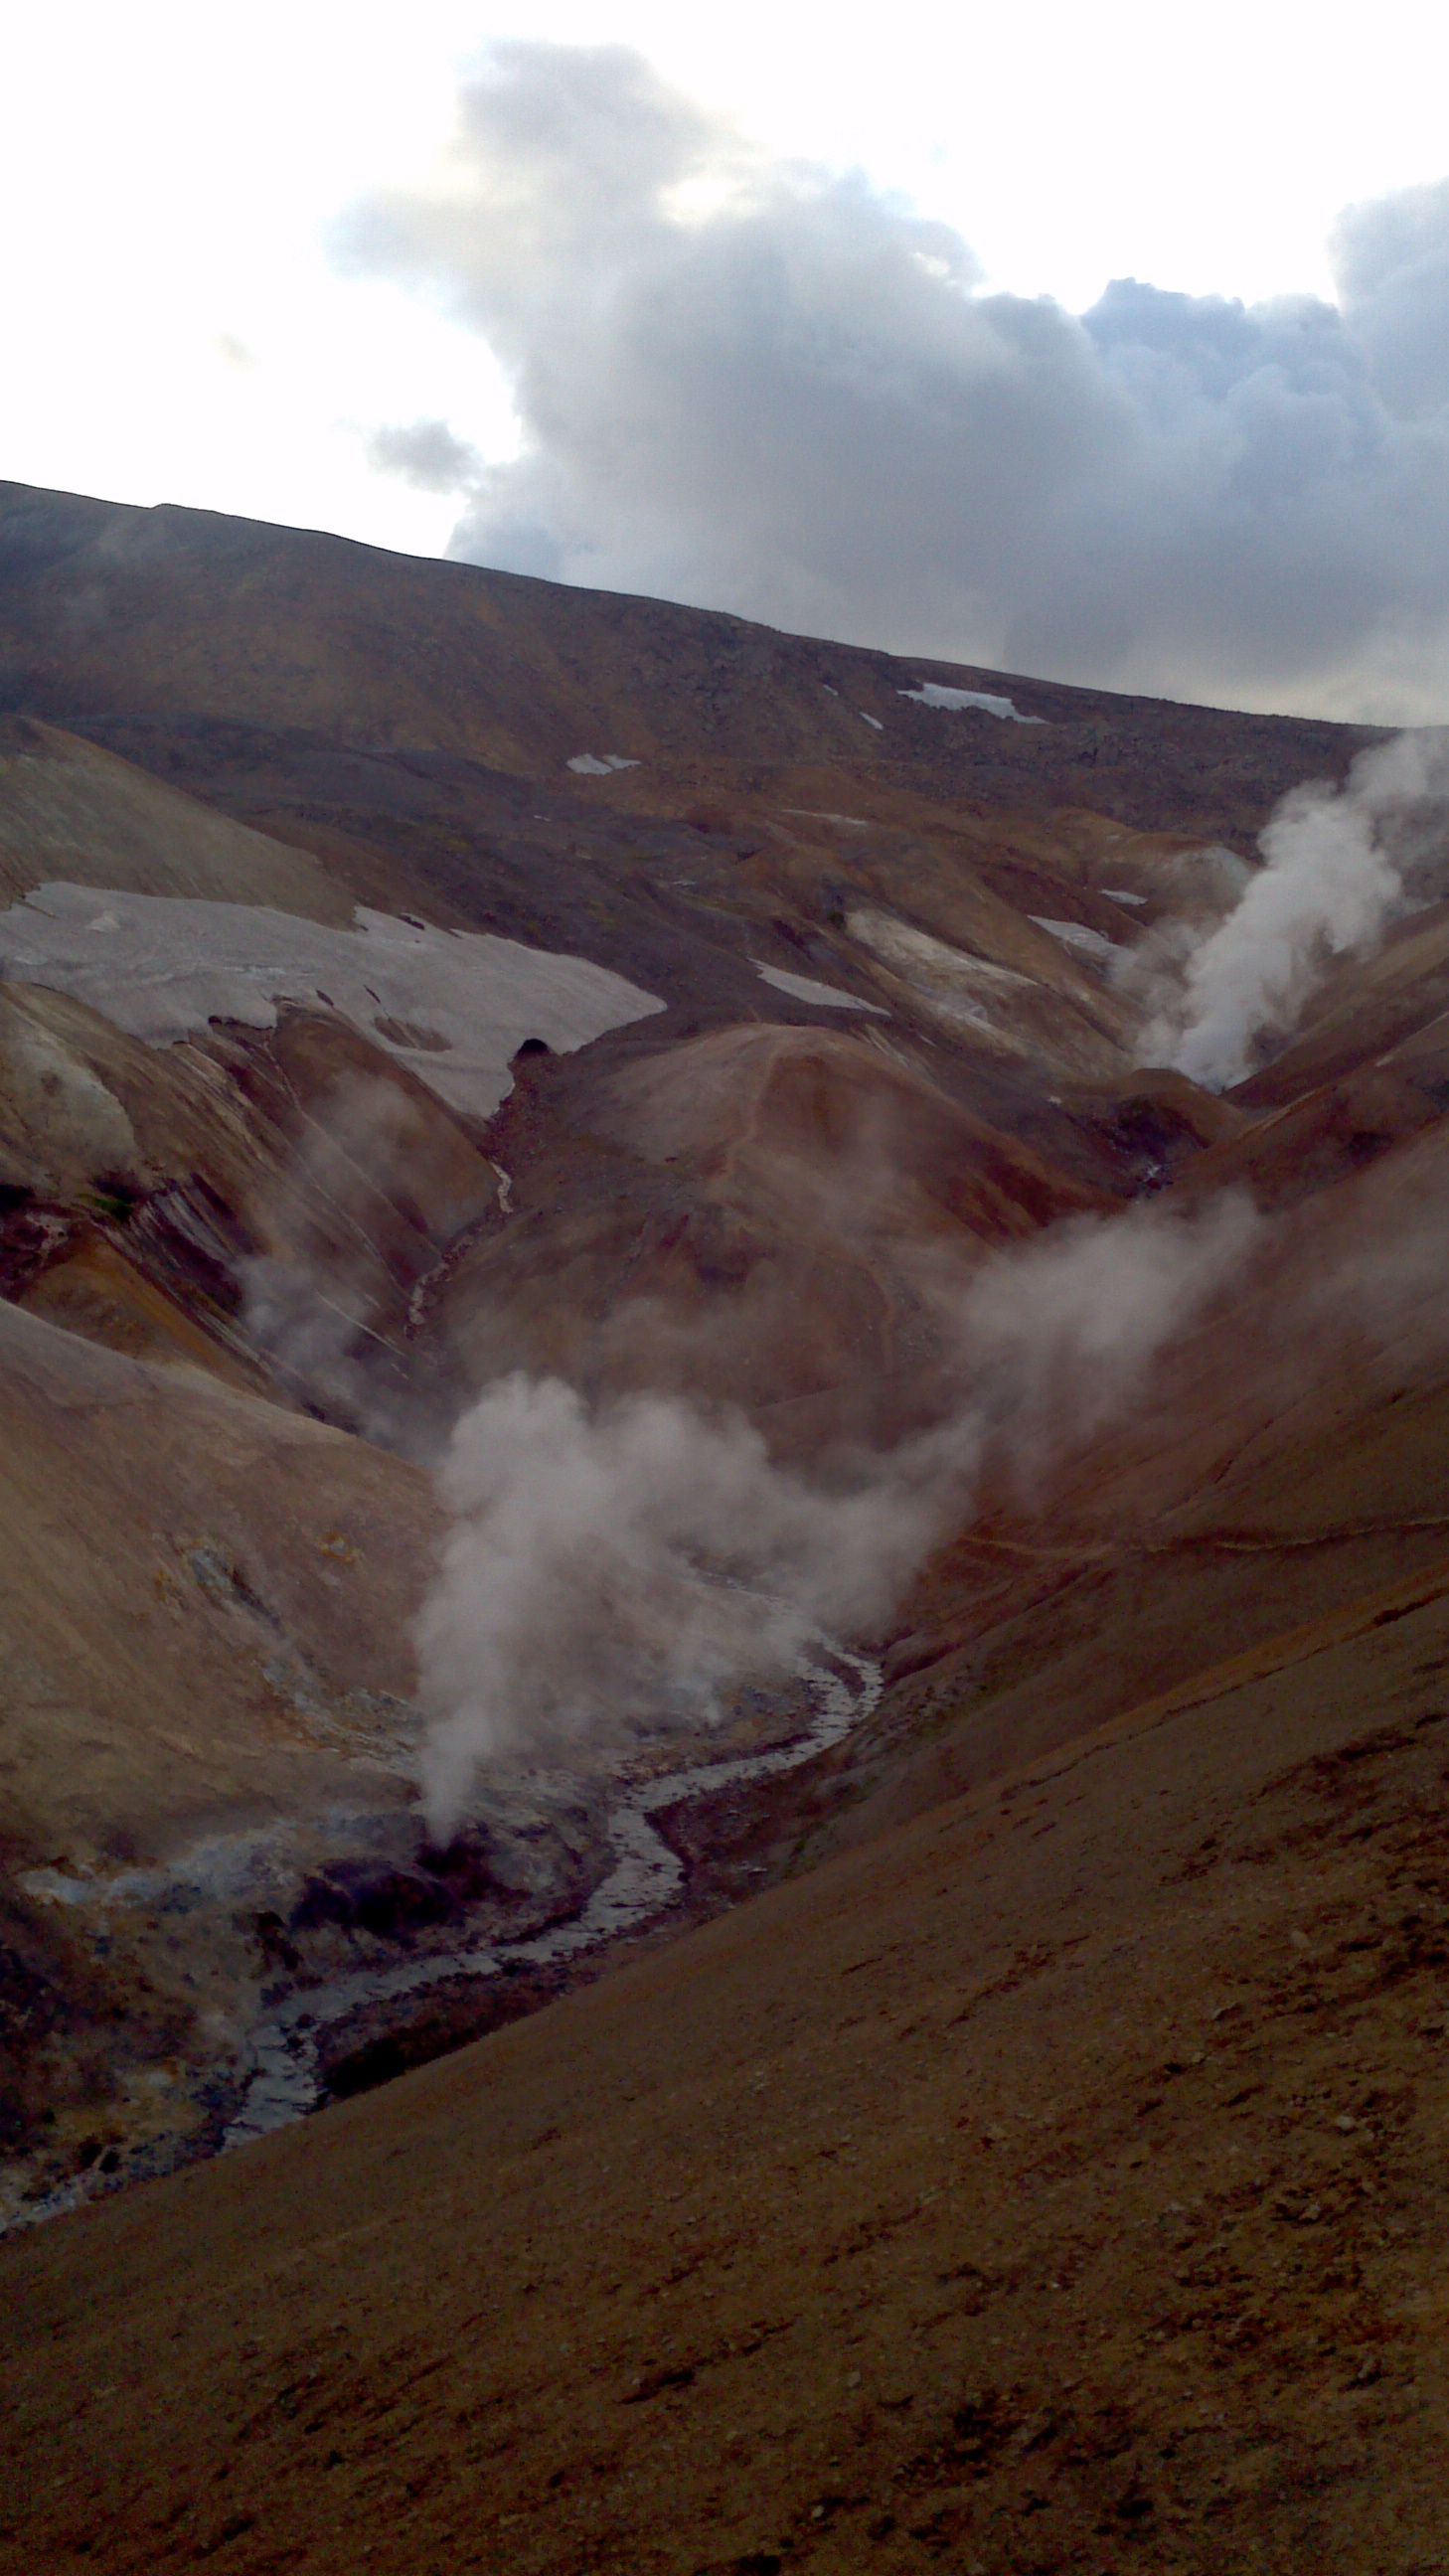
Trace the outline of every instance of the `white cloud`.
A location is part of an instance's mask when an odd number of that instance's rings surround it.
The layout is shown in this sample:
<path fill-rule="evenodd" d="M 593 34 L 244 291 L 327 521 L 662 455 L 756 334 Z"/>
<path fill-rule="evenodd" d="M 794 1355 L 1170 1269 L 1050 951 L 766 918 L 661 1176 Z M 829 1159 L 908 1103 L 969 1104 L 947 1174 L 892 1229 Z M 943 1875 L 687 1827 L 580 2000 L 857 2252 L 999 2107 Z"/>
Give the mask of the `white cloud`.
<path fill-rule="evenodd" d="M 480 335 L 510 372 L 525 440 L 517 460 L 482 471 L 453 545 L 465 557 L 605 586 L 652 590 L 860 639 L 1081 679 L 1259 701 L 1308 696 L 1383 714 L 1388 694 L 1411 715 L 1434 710 L 1449 609 L 1449 418 L 1438 400 L 1449 190 L 1429 190 L 1345 217 L 1338 240 L 1345 308 L 1302 296 L 1254 308 L 1120 280 L 1081 318 L 1048 299 L 987 293 L 960 237 L 877 193 L 863 178 L 749 151 L 732 125 L 672 90 L 634 53 L 511 43 L 462 92 L 454 144 L 429 186 L 379 192 L 353 210 L 341 238 L 353 269 L 404 283 Z"/>

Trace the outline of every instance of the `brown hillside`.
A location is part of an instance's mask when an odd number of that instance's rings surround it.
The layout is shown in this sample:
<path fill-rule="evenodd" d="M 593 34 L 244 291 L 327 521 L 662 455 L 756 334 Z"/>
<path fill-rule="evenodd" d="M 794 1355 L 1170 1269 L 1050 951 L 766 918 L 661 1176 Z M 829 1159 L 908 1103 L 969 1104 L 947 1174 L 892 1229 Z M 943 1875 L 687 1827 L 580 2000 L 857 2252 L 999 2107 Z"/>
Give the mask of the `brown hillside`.
<path fill-rule="evenodd" d="M 1442 2469 L 1446 1731 L 1449 987 L 1441 906 L 1329 969 L 1286 1037 L 1229 1097 L 1140 1062 L 1151 975 L 1232 910 L 1276 799 L 1308 777 L 1342 777 L 1367 732 L 1064 689 L 178 509 L 137 509 L 0 486 L 0 2026 L 0 2565 L 44 2576 L 180 2568 L 713 2576 L 1115 2576 L 1124 2569 L 1421 2576 L 1449 2561 Z M 828 1638 L 782 1614 L 801 1530 Z M 925 679 L 1012 700 L 1023 721 L 907 697 Z M 437 1481 L 455 1425 L 488 1392 L 464 1465 Z M 497 1392 L 513 1370 L 563 1381 L 544 1398 Z"/>
<path fill-rule="evenodd" d="M 1362 738 L 1344 727 L 1189 709 L 780 635 L 737 619 L 444 563 L 397 558 L 340 539 L 168 507 L 147 511 L 14 485 L 0 487 L 1 670 L 12 699 L 60 721 L 81 708 L 172 730 L 228 724 L 374 749 L 447 753 L 525 777 L 560 776 L 568 759 L 587 751 L 665 765 L 716 761 L 791 770 L 811 762 L 1001 804 L 1076 803 L 1155 830 L 1255 829 L 1278 794 L 1304 776 L 1336 771 Z M 1020 713 L 1045 719 L 1043 730 L 911 705 L 898 694 L 925 679 L 1020 696 Z"/>
<path fill-rule="evenodd" d="M 1431 2565 L 1444 2546 L 1443 1979 L 1444 1563 L 1433 1581 L 1356 1637 L 1326 1622 L 1321 1650 L 1257 1681 L 1232 1674 L 1181 1714 L 1162 1708 L 817 1871 L 468 2052 L 286 2137 L 41 2232 L 5 2255 L 7 2307 L 24 2340 L 10 2371 L 7 2567 L 152 2571 L 220 2553 L 236 2569 L 518 2569 L 909 2571 L 936 2566 L 1362 2570 Z"/>

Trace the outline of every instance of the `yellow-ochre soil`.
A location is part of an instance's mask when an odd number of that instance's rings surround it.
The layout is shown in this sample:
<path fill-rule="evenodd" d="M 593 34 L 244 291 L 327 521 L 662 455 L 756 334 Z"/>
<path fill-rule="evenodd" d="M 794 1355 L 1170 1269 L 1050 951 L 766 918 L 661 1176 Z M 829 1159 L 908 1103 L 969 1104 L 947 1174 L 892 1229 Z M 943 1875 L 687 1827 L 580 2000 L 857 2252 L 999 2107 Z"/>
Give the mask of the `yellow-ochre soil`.
<path fill-rule="evenodd" d="M 554 2571 L 982 2570 L 1427 2571 L 1449 2558 L 1445 2469 L 1449 1899 L 1449 1570 L 1328 1614 L 1320 1632 L 1168 1695 L 705 1926 L 500 2034 L 282 2137 L 11 2240 L 0 2253 L 6 2339 L 4 2569 L 281 2571 Z"/>

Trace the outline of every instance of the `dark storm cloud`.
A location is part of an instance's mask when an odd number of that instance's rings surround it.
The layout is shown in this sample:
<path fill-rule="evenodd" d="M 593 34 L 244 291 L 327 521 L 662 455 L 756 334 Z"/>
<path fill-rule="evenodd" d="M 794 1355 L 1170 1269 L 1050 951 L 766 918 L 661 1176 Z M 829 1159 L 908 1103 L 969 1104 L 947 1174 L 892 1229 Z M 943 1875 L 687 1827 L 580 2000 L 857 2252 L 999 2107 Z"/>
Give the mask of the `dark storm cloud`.
<path fill-rule="evenodd" d="M 484 336 L 512 373 L 525 439 L 517 461 L 476 475 L 452 551 L 467 558 L 604 586 L 650 590 L 861 640 L 1067 676 L 1242 697 L 1301 696 L 1383 712 L 1428 711 L 1449 603 L 1449 187 L 1419 190 L 1343 217 L 1336 242 L 1342 309 L 1303 296 L 1255 308 L 1119 280 L 1084 317 L 1043 299 L 984 293 L 972 254 L 949 228 L 920 220 L 855 176 L 765 158 L 625 52 L 513 44 L 463 91 L 455 147 L 431 192 L 375 196 L 346 220 L 342 256 L 431 296 Z"/>

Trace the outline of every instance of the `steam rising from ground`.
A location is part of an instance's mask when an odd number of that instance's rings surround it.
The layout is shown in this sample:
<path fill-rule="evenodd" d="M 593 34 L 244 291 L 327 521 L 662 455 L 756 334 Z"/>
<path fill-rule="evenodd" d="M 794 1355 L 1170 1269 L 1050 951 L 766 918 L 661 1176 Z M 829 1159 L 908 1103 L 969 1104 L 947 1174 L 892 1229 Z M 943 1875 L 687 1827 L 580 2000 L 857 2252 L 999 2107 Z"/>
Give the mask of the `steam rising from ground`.
<path fill-rule="evenodd" d="M 1072 1218 L 986 1265 L 964 1303 L 962 1337 L 978 1373 L 977 1409 L 984 1439 L 988 1424 L 1017 1485 L 1029 1484 L 1057 1456 L 1128 1410 L 1155 1358 L 1247 1261 L 1262 1222 L 1245 1194 L 1227 1191 L 1191 1218 L 1138 1202 L 1117 1218 Z"/>
<path fill-rule="evenodd" d="M 726 1682 L 787 1670 L 818 1626 L 862 1625 L 880 1616 L 930 1537 L 935 1498 L 891 1474 L 850 1494 L 824 1494 L 771 1464 L 761 1436 L 741 1419 L 710 1420 L 674 1397 L 634 1397 L 592 1416 L 572 1388 L 515 1374 L 487 1392 L 460 1425 L 441 1482 L 457 1518 L 438 1585 L 419 1630 L 428 1701 L 443 1714 L 430 1739 L 424 1782 L 431 1826 L 441 1835 L 455 1823 L 478 1763 L 559 1751 L 628 1719 L 710 1718 Z"/>
<path fill-rule="evenodd" d="M 386 1080 L 355 1074 L 340 1078 L 311 1103 L 290 1163 L 277 1179 L 264 1215 L 269 1247 L 241 1264 L 244 1333 L 296 1399 L 387 1447 L 411 1456 L 436 1457 L 445 1426 L 434 1418 L 401 1341 L 399 1282 L 435 1262 L 422 1207 L 448 1135 L 445 1122 L 428 1117 L 411 1094 Z M 466 1196 L 466 1175 L 459 1175 L 451 1195 L 452 1208 L 467 1218 L 484 1203 Z"/>
<path fill-rule="evenodd" d="M 1252 1070 L 1264 1042 L 1291 1029 L 1330 958 L 1367 953 L 1407 897 L 1405 874 L 1443 832 L 1449 791 L 1449 731 L 1403 736 L 1358 758 L 1343 789 L 1320 783 L 1297 788 L 1284 799 L 1259 838 L 1266 863 L 1225 922 L 1190 955 L 1179 995 L 1147 1027 L 1138 1053 L 1145 1063 L 1166 1063 L 1216 1091 L 1241 1080 Z"/>
<path fill-rule="evenodd" d="M 1000 1461 L 1025 1480 L 1132 1401 L 1153 1358 L 1247 1256 L 1258 1220 L 1236 1197 L 1191 1218 L 1138 1207 L 1112 1219 L 1078 1219 L 986 1262 L 959 1305 L 961 1397 L 936 1429 L 859 1464 L 849 1480 L 812 1482 L 773 1463 L 757 1430 L 736 1416 L 709 1416 L 676 1397 L 636 1396 L 594 1409 L 562 1382 L 515 1375 L 488 1389 L 459 1425 L 440 1481 L 455 1519 L 438 1582 L 418 1625 L 423 1695 L 431 1719 L 422 1776 L 429 1829 L 444 1841 L 465 1816 L 476 1774 L 669 1725 L 709 1723 L 730 1685 L 787 1674 L 819 1630 L 866 1634 L 887 1615 L 933 1545 L 968 1511 L 982 1469 Z"/>

